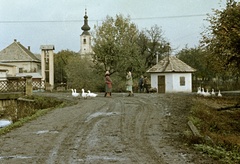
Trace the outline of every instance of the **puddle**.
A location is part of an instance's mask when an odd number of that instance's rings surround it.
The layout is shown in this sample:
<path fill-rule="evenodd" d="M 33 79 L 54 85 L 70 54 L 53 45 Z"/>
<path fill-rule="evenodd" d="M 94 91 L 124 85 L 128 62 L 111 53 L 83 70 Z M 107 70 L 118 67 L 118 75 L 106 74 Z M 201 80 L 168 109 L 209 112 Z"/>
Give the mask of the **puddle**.
<path fill-rule="evenodd" d="M 40 135 L 39 134 L 52 133 L 53 134 L 58 133 L 58 131 L 50 130 L 40 130 L 42 131 L 38 131 L 34 133 L 36 134 Z"/>
<path fill-rule="evenodd" d="M 12 158 L 17 159 L 15 158 L 20 159 L 28 159 L 33 157 L 22 156 L 16 155 L 14 156 L 0 156 L 0 160 L 3 159 L 14 159 Z"/>
<path fill-rule="evenodd" d="M 87 159 L 78 159 L 78 161 L 91 161 L 98 160 L 113 161 L 123 161 L 127 159 L 115 156 L 99 156 L 93 155 L 89 155 L 85 158 Z"/>
<path fill-rule="evenodd" d="M 85 122 L 87 122 L 94 118 L 101 116 L 110 116 L 120 114 L 116 112 L 107 112 L 109 113 L 103 112 L 97 112 L 93 114 L 92 114 L 87 118 Z"/>
<path fill-rule="evenodd" d="M 12 124 L 12 121 L 6 119 L 2 119 L 1 121 L 0 119 L 0 128 L 2 128 Z"/>

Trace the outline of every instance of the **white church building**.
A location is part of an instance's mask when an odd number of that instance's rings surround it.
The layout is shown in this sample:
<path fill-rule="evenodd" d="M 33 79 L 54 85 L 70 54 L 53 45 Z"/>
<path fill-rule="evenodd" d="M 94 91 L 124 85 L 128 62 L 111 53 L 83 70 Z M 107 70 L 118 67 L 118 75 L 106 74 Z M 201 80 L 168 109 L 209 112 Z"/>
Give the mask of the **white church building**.
<path fill-rule="evenodd" d="M 79 52 L 81 56 L 85 56 L 89 54 L 92 54 L 93 52 L 91 45 L 91 36 L 89 32 L 90 28 L 90 26 L 88 24 L 88 18 L 86 10 L 85 9 L 84 24 L 81 28 L 83 31 L 81 35 L 80 36 L 80 50 Z"/>

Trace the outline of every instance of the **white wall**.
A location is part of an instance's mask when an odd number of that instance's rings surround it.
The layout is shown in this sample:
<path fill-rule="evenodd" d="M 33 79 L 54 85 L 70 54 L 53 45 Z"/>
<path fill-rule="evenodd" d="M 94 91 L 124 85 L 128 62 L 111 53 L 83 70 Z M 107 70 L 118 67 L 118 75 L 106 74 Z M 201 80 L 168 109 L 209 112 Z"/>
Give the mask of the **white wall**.
<path fill-rule="evenodd" d="M 19 68 L 23 68 L 24 72 L 33 72 L 33 70 L 36 70 L 36 72 L 40 72 L 40 63 L 30 62 L 13 62 L 11 63 L 7 63 L 8 65 L 12 65 L 17 67 L 17 73 L 19 72 Z"/>
<path fill-rule="evenodd" d="M 7 71 L 5 70 L 0 70 L 0 81 L 5 80 L 7 80 Z"/>
<path fill-rule="evenodd" d="M 158 88 L 158 76 L 165 76 L 165 91 L 166 93 L 177 92 L 192 92 L 192 74 L 190 73 L 151 73 L 151 87 L 154 88 Z M 185 77 L 185 86 L 180 86 L 180 77 Z"/>
<path fill-rule="evenodd" d="M 80 54 L 85 54 L 94 52 L 92 51 L 91 42 L 91 36 L 89 35 L 81 35 L 80 38 Z M 86 39 L 86 43 L 83 43 L 83 40 Z"/>
<path fill-rule="evenodd" d="M 5 73 L 9 76 L 15 76 L 18 71 L 16 66 L 12 66 L 8 65 L 10 66 L 4 65 L 0 65 L 0 69 L 4 69 L 9 70 Z"/>
<path fill-rule="evenodd" d="M 173 77 L 173 88 L 172 92 L 192 92 L 192 74 L 190 73 L 176 73 L 178 74 L 174 74 Z M 180 86 L 180 77 L 185 77 L 185 84 L 184 86 Z"/>

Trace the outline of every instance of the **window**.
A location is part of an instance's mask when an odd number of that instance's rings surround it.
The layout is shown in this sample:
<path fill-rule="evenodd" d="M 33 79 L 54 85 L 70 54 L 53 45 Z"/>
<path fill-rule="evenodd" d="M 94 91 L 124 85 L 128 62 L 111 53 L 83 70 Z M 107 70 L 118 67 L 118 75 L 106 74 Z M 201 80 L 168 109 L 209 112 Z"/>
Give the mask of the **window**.
<path fill-rule="evenodd" d="M 19 73 L 23 73 L 23 68 L 19 68 Z"/>
<path fill-rule="evenodd" d="M 83 44 L 86 44 L 86 39 L 83 39 Z"/>
<path fill-rule="evenodd" d="M 180 86 L 185 86 L 185 77 L 180 77 Z"/>

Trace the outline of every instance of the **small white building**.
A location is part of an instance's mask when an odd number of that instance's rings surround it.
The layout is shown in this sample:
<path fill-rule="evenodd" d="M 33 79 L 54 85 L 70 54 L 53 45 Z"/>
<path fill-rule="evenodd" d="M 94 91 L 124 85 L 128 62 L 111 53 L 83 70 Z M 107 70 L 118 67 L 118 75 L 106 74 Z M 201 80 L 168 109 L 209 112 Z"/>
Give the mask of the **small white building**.
<path fill-rule="evenodd" d="M 189 66 L 185 63 L 176 57 L 174 56 L 170 56 L 166 57 L 151 68 L 146 72 L 150 73 L 151 79 L 151 87 L 153 88 L 157 88 L 157 92 L 160 93 L 184 92 L 192 92 L 192 73 L 196 71 L 196 70 Z"/>

